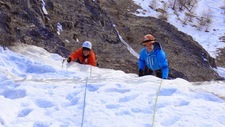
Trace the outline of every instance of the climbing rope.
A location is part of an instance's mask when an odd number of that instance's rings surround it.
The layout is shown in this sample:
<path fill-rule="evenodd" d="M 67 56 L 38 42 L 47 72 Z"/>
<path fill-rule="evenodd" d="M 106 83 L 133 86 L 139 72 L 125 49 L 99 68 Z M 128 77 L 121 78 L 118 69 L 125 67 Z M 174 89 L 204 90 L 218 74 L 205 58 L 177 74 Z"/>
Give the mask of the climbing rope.
<path fill-rule="evenodd" d="M 85 114 L 86 101 L 87 91 L 86 93 L 87 89 L 88 79 L 89 79 L 87 75 L 85 86 L 84 94 L 83 103 L 83 107 L 82 118 L 81 127 L 83 127 Z M 91 78 L 92 71 L 92 67 L 91 65 L 90 72 L 90 76 Z"/>
<path fill-rule="evenodd" d="M 153 115 L 152 120 L 152 127 L 154 127 L 155 118 L 156 110 L 157 103 L 159 94 L 162 84 L 163 79 L 162 78 L 158 89 L 158 90 L 156 94 L 155 102 Z"/>
<path fill-rule="evenodd" d="M 83 127 L 84 119 L 85 112 L 86 102 L 86 92 L 88 80 L 88 76 L 86 79 L 85 87 L 84 96 L 83 103 L 83 107 L 82 118 L 81 127 Z"/>

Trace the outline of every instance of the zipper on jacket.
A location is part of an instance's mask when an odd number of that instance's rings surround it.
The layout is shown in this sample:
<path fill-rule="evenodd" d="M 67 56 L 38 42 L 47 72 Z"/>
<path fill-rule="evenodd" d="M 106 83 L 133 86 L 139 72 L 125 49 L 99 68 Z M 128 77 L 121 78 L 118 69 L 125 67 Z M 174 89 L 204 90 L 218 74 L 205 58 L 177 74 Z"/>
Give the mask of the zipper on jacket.
<path fill-rule="evenodd" d="M 147 60 L 149 64 L 151 70 L 152 69 L 153 71 L 154 59 L 153 57 L 149 57 L 151 58 L 147 58 L 149 59 Z"/>
<path fill-rule="evenodd" d="M 153 57 L 152 56 L 150 59 L 150 66 L 153 71 L 154 61 Z"/>

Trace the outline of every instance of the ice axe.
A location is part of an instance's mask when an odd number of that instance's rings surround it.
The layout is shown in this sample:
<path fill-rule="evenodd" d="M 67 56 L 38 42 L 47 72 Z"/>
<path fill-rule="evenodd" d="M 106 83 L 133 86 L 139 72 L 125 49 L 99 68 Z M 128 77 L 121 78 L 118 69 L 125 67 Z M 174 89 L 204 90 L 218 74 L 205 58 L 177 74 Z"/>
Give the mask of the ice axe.
<path fill-rule="evenodd" d="M 63 69 L 64 62 L 68 59 L 63 59 L 62 62 L 62 67 Z"/>

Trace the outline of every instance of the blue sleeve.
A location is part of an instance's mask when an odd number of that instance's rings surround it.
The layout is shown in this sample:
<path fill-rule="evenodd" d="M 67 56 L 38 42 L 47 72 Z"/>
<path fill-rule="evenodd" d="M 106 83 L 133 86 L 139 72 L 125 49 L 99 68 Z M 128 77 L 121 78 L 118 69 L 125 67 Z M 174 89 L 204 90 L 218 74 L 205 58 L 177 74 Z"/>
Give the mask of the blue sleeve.
<path fill-rule="evenodd" d="M 145 56 L 143 48 L 140 52 L 140 55 L 138 61 L 138 69 L 144 70 L 145 64 L 145 57 L 144 59 Z"/>
<path fill-rule="evenodd" d="M 168 60 L 167 59 L 164 51 L 162 49 L 159 56 L 160 62 L 159 61 L 162 72 L 162 78 L 167 79 L 169 74 Z"/>
<path fill-rule="evenodd" d="M 164 79 L 168 79 L 169 72 L 169 68 L 168 67 L 164 67 L 163 69 L 162 67 L 162 78 Z"/>

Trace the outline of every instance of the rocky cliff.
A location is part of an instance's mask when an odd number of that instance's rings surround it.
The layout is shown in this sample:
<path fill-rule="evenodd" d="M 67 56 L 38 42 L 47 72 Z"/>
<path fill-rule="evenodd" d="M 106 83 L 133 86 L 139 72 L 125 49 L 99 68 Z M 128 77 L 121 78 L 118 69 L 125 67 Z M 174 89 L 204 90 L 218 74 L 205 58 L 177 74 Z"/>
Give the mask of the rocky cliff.
<path fill-rule="evenodd" d="M 120 40 L 117 31 L 126 41 L 138 54 L 142 47 L 139 43 L 144 35 L 150 33 L 160 42 L 167 55 L 170 66 L 170 77 L 175 78 L 180 77 L 192 81 L 203 81 L 216 79 L 220 78 L 216 72 L 211 68 L 216 66 L 215 60 L 196 42 L 189 36 L 177 30 L 178 29 L 166 22 L 152 17 L 138 17 L 132 14 L 138 7 L 132 0 L 78 0 L 12 0 L 0 0 L 0 44 L 3 46 L 11 46 L 18 43 L 23 43 L 40 46 L 51 52 L 56 53 L 66 58 L 72 50 L 73 51 L 80 47 L 83 41 L 88 40 L 92 42 L 94 50 L 98 57 L 99 67 L 102 68 L 109 68 L 118 70 L 122 70 L 127 73 L 137 73 L 137 58 L 128 51 L 126 46 Z"/>

